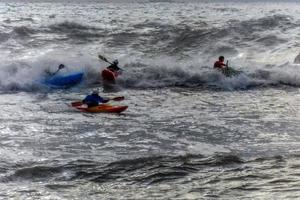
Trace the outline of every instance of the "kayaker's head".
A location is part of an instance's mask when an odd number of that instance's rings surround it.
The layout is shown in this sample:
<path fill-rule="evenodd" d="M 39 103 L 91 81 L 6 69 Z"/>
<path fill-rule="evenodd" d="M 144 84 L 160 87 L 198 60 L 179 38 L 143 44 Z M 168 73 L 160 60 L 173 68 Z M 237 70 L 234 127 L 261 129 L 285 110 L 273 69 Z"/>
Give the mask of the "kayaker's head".
<path fill-rule="evenodd" d="M 118 60 L 114 60 L 113 63 L 114 65 L 118 65 L 119 61 L 118 63 Z"/>
<path fill-rule="evenodd" d="M 220 56 L 219 59 L 220 62 L 224 62 L 224 58 L 225 60 L 224 56 Z"/>
<path fill-rule="evenodd" d="M 58 68 L 61 69 L 65 68 L 65 66 L 66 65 L 60 64 Z"/>
<path fill-rule="evenodd" d="M 93 95 L 99 95 L 99 90 L 98 89 L 94 89 L 92 92 Z"/>

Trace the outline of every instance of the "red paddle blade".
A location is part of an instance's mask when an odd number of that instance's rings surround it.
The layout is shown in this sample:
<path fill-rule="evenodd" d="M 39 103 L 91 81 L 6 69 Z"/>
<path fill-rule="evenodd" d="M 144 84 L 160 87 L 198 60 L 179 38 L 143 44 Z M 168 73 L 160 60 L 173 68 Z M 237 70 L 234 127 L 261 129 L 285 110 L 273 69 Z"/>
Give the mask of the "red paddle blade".
<path fill-rule="evenodd" d="M 116 101 L 121 101 L 125 99 L 125 97 L 124 96 L 120 96 L 118 97 L 114 97 L 110 99 Z"/>
<path fill-rule="evenodd" d="M 78 102 L 73 102 L 70 104 L 74 107 L 77 107 L 82 105 L 84 104 L 80 101 L 76 101 Z"/>

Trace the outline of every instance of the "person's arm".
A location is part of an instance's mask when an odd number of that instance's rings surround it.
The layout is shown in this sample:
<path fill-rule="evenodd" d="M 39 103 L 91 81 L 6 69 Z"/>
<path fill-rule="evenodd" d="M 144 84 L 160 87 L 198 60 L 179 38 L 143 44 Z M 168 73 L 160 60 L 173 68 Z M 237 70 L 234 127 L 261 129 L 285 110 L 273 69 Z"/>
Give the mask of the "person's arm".
<path fill-rule="evenodd" d="M 89 97 L 87 95 L 82 101 L 83 104 L 86 104 L 88 101 Z"/>
<path fill-rule="evenodd" d="M 225 69 L 227 66 L 228 65 L 223 62 L 218 61 L 214 64 L 218 66 L 217 67 L 221 69 Z"/>
<path fill-rule="evenodd" d="M 113 71 L 118 72 L 120 71 L 120 68 L 115 64 L 111 65 L 110 67 Z"/>
<path fill-rule="evenodd" d="M 214 64 L 214 68 L 218 68 L 218 63 L 217 60 Z"/>
<path fill-rule="evenodd" d="M 224 69 L 226 65 L 222 62 L 218 61 L 216 61 L 214 65 L 214 68 Z"/>
<path fill-rule="evenodd" d="M 47 69 L 46 68 L 45 73 L 47 76 L 51 76 L 55 74 L 49 70 L 51 69 Z"/>
<path fill-rule="evenodd" d="M 112 64 L 108 66 L 107 69 L 112 70 L 114 70 L 114 64 Z"/>
<path fill-rule="evenodd" d="M 115 65 L 115 69 L 118 71 L 120 71 L 120 67 L 119 69 L 118 65 Z"/>
<path fill-rule="evenodd" d="M 103 99 L 103 103 L 105 103 L 109 102 L 109 99 Z"/>
<path fill-rule="evenodd" d="M 107 98 L 103 98 L 99 96 L 98 98 L 100 103 L 106 103 L 110 100 Z"/>

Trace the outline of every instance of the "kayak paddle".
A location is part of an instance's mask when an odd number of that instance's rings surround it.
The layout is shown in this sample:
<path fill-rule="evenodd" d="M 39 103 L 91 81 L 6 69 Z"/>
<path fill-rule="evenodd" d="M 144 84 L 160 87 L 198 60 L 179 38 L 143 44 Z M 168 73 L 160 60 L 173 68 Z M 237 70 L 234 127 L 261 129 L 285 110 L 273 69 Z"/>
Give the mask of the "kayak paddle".
<path fill-rule="evenodd" d="M 98 55 L 98 58 L 110 64 L 114 64 L 112 63 L 105 58 L 104 56 L 100 55 Z"/>
<path fill-rule="evenodd" d="M 65 65 L 61 64 L 58 66 L 57 72 L 56 70 L 55 72 L 51 74 L 53 76 L 57 74 L 61 69 L 65 68 Z"/>
<path fill-rule="evenodd" d="M 112 65 L 113 65 L 113 63 L 109 61 L 103 56 L 99 54 L 98 57 L 100 59 Z M 125 71 L 119 67 L 118 67 L 120 71 Z"/>
<path fill-rule="evenodd" d="M 117 101 L 121 101 L 125 99 L 125 97 L 123 96 L 120 96 L 116 97 L 110 97 L 109 100 Z"/>
<path fill-rule="evenodd" d="M 226 64 L 226 70 L 228 73 L 229 67 L 229 61 L 227 59 Z"/>
<path fill-rule="evenodd" d="M 73 107 L 78 107 L 82 105 L 83 105 L 82 101 L 78 101 L 76 102 L 72 102 L 71 105 Z"/>

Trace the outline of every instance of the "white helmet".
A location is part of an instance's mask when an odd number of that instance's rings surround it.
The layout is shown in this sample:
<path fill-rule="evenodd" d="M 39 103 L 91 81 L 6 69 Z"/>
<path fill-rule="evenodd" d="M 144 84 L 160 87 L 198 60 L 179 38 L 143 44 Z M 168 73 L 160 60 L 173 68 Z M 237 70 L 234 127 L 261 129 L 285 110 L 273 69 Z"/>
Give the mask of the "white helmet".
<path fill-rule="evenodd" d="M 92 92 L 92 94 L 99 94 L 99 90 L 98 89 L 94 89 Z"/>

